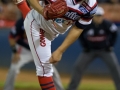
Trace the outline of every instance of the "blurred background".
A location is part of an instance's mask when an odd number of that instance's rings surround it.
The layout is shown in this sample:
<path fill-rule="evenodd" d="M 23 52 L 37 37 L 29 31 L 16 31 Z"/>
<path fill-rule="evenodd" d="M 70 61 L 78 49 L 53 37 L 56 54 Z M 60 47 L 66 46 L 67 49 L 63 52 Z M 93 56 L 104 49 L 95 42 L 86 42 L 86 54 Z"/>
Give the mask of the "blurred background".
<path fill-rule="evenodd" d="M 14 25 L 17 19 L 18 20 L 21 16 L 20 11 L 18 9 L 15 5 L 11 3 L 6 0 L 4 4 L 0 2 L 0 70 L 4 69 L 7 70 L 8 70 L 9 67 L 11 62 L 11 49 L 9 45 L 8 39 L 8 35 L 10 30 Z M 118 27 L 118 37 L 115 45 L 115 49 L 114 49 L 120 64 L 120 0 L 98 0 L 98 2 L 99 6 L 103 7 L 104 11 L 105 9 L 105 13 L 104 17 L 109 20 L 110 20 L 115 23 Z M 77 58 L 80 53 L 82 49 L 80 46 L 78 41 L 75 42 L 75 43 L 71 45 L 64 54 L 61 61 L 57 64 L 56 63 L 56 67 L 61 75 L 70 75 L 72 71 L 73 67 L 73 64 Z M 92 62 L 89 66 L 85 72 L 86 76 L 87 75 L 99 76 L 97 75 L 105 76 L 109 76 L 109 70 L 102 60 L 99 58 L 98 58 Z M 61 43 L 64 39 L 67 33 L 63 35 L 61 35 L 52 42 L 52 51 L 54 51 Z M 35 71 L 35 67 L 33 62 L 32 62 L 22 67 L 22 71 L 23 70 Z M 2 74 L 1 70 L 0 73 L 1 74 Z M 5 76 L 7 74 L 6 72 Z M 110 90 L 112 90 L 111 88 Z"/>

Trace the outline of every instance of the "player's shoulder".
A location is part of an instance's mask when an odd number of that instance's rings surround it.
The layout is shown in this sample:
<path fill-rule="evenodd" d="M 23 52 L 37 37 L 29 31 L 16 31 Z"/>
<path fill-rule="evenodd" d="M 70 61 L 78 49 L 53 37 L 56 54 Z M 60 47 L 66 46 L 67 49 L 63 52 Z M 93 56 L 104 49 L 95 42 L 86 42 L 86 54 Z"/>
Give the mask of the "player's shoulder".
<path fill-rule="evenodd" d="M 21 18 L 17 20 L 17 23 L 23 23 L 24 19 L 23 21 L 23 18 Z"/>
<path fill-rule="evenodd" d="M 24 24 L 24 20 L 25 19 L 21 18 L 16 22 L 15 28 L 16 26 L 16 31 L 18 32 L 22 32 L 24 30 L 24 26 L 23 22 Z"/>
<path fill-rule="evenodd" d="M 74 4 L 74 5 L 79 3 L 82 4 L 80 3 L 85 3 L 89 5 L 91 7 L 92 7 L 97 4 L 97 0 L 72 0 L 68 1 L 70 0 L 65 0 L 67 1 L 71 2 L 70 1 Z"/>
<path fill-rule="evenodd" d="M 109 25 L 109 26 L 113 24 L 113 22 L 109 20 L 105 19 L 103 20 L 103 24 L 108 25 Z"/>
<path fill-rule="evenodd" d="M 93 11 L 91 12 L 96 12 L 97 8 L 98 5 L 97 0 L 67 0 L 65 1 L 69 2 L 70 5 L 73 5 L 71 4 L 79 6 L 80 3 L 80 5 L 82 8 L 81 7 L 82 10 L 85 9 L 90 12 Z"/>
<path fill-rule="evenodd" d="M 23 18 L 21 18 L 17 20 L 16 24 L 17 28 L 18 26 L 22 26 L 24 21 Z"/>
<path fill-rule="evenodd" d="M 85 0 L 86 3 L 91 7 L 92 7 L 92 8 L 97 6 L 97 0 Z"/>
<path fill-rule="evenodd" d="M 110 20 L 104 19 L 103 23 L 104 21 L 103 25 L 107 26 L 105 27 L 109 29 L 108 30 L 112 31 L 110 32 L 114 32 L 118 31 L 118 28 L 116 24 Z"/>

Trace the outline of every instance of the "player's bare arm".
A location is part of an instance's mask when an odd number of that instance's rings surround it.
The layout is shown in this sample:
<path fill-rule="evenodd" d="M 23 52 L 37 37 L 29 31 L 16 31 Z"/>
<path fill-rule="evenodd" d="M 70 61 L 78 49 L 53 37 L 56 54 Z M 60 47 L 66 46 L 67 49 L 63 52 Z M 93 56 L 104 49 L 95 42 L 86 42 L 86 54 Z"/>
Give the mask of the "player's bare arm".
<path fill-rule="evenodd" d="M 63 52 L 65 52 L 68 47 L 77 40 L 81 33 L 82 33 L 83 29 L 81 29 L 75 26 L 73 26 L 67 36 L 63 42 L 58 48 L 56 51 L 54 51 L 50 59 L 51 64 L 52 63 L 55 63 L 61 60 Z"/>
<path fill-rule="evenodd" d="M 43 15 L 43 7 L 39 4 L 39 0 L 28 0 L 30 4 L 32 7 L 33 8 L 37 11 L 42 15 Z"/>

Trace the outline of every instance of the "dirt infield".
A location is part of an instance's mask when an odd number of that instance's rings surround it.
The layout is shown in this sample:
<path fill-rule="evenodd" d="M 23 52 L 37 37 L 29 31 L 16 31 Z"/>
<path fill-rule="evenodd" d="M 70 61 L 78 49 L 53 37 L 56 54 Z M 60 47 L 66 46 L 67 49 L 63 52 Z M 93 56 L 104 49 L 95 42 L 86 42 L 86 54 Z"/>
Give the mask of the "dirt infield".
<path fill-rule="evenodd" d="M 36 75 L 35 71 L 23 70 L 21 70 L 20 74 L 18 74 L 17 78 L 16 76 L 15 90 L 40 90 L 40 89 Z M 91 88 L 91 87 L 95 87 L 96 84 L 98 86 L 96 86 L 97 88 L 100 87 L 100 88 L 103 87 L 108 89 L 99 89 L 100 90 L 115 90 L 114 87 L 113 82 L 111 78 L 107 76 L 107 77 L 92 76 L 88 75 L 90 76 L 84 76 L 81 82 L 81 88 L 83 88 L 79 90 L 98 90 L 98 89 L 86 89 L 86 87 Z M 7 75 L 8 69 L 9 68 L 0 68 L 0 90 L 3 90 L 3 86 Z M 59 74 L 61 75 L 61 79 L 64 86 L 66 87 L 66 86 L 69 82 L 70 77 L 67 75 Z M 112 86 L 112 88 L 109 87 Z M 2 86 L 1 84 L 2 82 Z"/>
<path fill-rule="evenodd" d="M 31 70 L 21 70 L 21 72 L 17 75 L 16 80 L 15 82 L 18 84 L 15 84 L 15 90 L 40 90 L 39 87 L 38 81 L 36 75 L 35 71 Z M 0 68 L 0 82 L 2 82 L 4 84 L 5 80 L 7 76 L 8 68 Z M 62 82 L 63 82 L 67 83 L 68 81 L 68 79 L 64 77 L 63 78 Z M 3 90 L 3 87 L 1 87 L 2 86 L 4 85 L 1 85 L 0 86 L 0 90 Z M 21 85 L 19 87 L 19 84 L 21 84 L 22 82 L 22 86 Z M 33 88 L 30 87 L 37 87 L 33 89 Z M 24 84 L 26 85 L 24 87 L 23 83 Z M 26 89 L 22 89 L 24 88 L 28 88 Z M 21 86 L 21 88 L 20 87 Z M 23 86 L 23 88 L 22 87 Z"/>

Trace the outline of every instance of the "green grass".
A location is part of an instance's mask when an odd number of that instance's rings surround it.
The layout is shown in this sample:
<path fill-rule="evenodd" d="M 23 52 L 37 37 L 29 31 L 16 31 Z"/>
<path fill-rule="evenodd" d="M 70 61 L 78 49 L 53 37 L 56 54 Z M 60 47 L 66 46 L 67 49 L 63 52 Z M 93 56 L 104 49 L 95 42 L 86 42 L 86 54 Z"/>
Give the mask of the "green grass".
<path fill-rule="evenodd" d="M 80 84 L 78 88 L 78 90 L 116 90 L 114 84 L 112 83 L 91 83 L 89 82 L 87 83 L 84 82 Z M 63 84 L 65 88 L 67 88 L 67 84 Z"/>
<path fill-rule="evenodd" d="M 98 83 L 94 82 L 90 83 L 92 82 L 84 82 L 82 83 L 81 84 L 78 88 L 78 90 L 115 90 L 114 84 L 112 83 L 107 82 L 109 83 L 102 82 L 104 83 L 102 83 L 96 82 Z M 21 90 L 19 89 L 24 90 L 39 90 L 40 88 L 38 83 L 28 82 L 16 82 L 15 85 L 16 90 L 18 89 Z M 0 88 L 3 88 L 4 83 L 2 82 L 0 82 Z M 67 84 L 65 83 L 63 83 L 63 85 L 66 89 L 67 88 Z"/>
<path fill-rule="evenodd" d="M 35 89 L 39 89 L 41 87 L 37 84 L 39 83 L 26 82 L 16 82 L 15 84 L 15 88 L 18 89 L 23 89 L 27 90 L 30 89 L 28 90 L 33 89 L 31 90 Z M 0 88 L 3 88 L 4 84 L 3 82 L 0 82 Z"/>
<path fill-rule="evenodd" d="M 32 83 L 24 82 L 25 83 L 21 82 L 17 82 L 15 85 L 16 88 L 39 88 L 41 87 L 37 84 L 39 83 L 34 83 L 30 82 Z"/>
<path fill-rule="evenodd" d="M 108 83 L 104 84 L 106 83 L 100 83 L 102 84 L 98 83 L 100 84 L 96 83 L 92 84 L 88 83 L 84 83 L 83 85 L 82 83 L 80 87 L 79 85 L 79 90 L 115 90 L 115 88 L 113 84 Z"/>
<path fill-rule="evenodd" d="M 0 87 L 3 87 L 4 83 L 2 82 L 0 82 Z"/>

